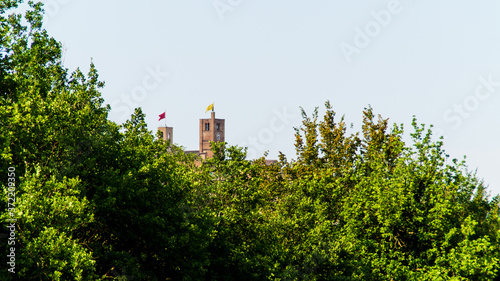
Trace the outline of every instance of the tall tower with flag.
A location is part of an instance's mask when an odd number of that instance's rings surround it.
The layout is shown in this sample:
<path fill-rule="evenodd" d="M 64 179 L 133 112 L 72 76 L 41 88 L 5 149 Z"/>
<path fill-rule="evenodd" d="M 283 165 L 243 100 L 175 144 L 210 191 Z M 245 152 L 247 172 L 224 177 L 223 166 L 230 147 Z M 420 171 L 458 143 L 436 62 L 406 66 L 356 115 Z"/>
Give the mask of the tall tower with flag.
<path fill-rule="evenodd" d="M 225 142 L 225 119 L 216 119 L 215 117 L 214 104 L 212 103 L 209 107 L 208 105 L 206 112 L 211 111 L 211 119 L 200 119 L 199 126 L 199 133 L 200 131 L 199 140 L 199 155 L 205 159 L 214 156 L 210 149 L 210 142 Z"/>
<path fill-rule="evenodd" d="M 164 127 L 158 127 L 158 130 L 162 133 L 162 137 L 164 141 L 168 141 L 172 143 L 173 143 L 173 127 L 167 127 L 166 122 Z M 166 112 L 163 113 L 159 115 L 159 120 L 157 121 L 161 121 L 161 120 L 166 118 Z"/>
<path fill-rule="evenodd" d="M 183 152 L 190 154 L 195 154 L 199 156 L 204 160 L 213 156 L 210 143 L 213 142 L 225 142 L 225 119 L 215 119 L 214 103 L 208 106 L 205 113 L 211 110 L 211 118 L 204 118 L 199 120 L 199 150 L 188 150 Z M 165 124 L 164 128 L 161 126 L 157 128 L 161 132 L 163 141 L 169 141 L 173 144 L 173 127 L 169 127 Z M 159 115 L 159 121 L 166 119 L 165 112 Z"/>

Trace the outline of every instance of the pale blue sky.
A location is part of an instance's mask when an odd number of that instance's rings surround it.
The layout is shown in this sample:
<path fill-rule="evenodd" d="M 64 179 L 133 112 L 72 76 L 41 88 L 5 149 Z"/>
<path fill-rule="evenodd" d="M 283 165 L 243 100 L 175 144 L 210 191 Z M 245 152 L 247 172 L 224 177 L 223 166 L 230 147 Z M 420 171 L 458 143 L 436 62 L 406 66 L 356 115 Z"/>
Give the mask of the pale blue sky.
<path fill-rule="evenodd" d="M 249 146 L 251 156 L 260 156 L 268 149 L 272 159 L 282 150 L 289 158 L 295 157 L 293 127 L 300 125 L 299 105 L 309 112 L 329 99 L 340 116 L 344 115 L 359 130 L 363 108 L 371 104 L 375 111 L 392 122 L 405 123 L 407 129 L 414 114 L 421 123 L 434 124 L 445 136 L 445 148 L 450 157 L 460 158 L 466 154 L 470 169 L 478 168 L 478 175 L 488 183 L 493 194 L 500 194 L 500 118 L 498 111 L 500 99 L 500 3 L 494 0 L 476 1 L 411 1 L 407 0 L 345 1 L 335 0 L 323 1 L 251 1 L 247 0 L 171 1 L 51 0 L 42 2 L 47 4 L 47 31 L 66 46 L 65 63 L 67 67 L 87 69 L 92 57 L 106 85 L 103 94 L 105 101 L 114 107 L 109 118 L 120 123 L 127 119 L 135 106 L 143 107 L 151 131 L 165 122 L 158 122 L 158 114 L 166 111 L 168 125 L 174 127 L 174 141 L 188 149 L 198 149 L 198 119 L 208 117 L 204 109 L 214 101 L 217 118 L 226 118 L 226 139 L 229 143 Z"/>

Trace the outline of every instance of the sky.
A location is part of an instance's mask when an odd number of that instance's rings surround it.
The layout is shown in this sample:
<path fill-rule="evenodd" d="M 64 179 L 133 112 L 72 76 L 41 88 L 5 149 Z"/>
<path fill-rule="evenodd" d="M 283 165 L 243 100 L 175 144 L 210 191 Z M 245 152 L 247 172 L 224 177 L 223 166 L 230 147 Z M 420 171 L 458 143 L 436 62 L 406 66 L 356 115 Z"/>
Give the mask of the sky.
<path fill-rule="evenodd" d="M 214 102 L 216 117 L 226 119 L 226 140 L 229 144 L 248 147 L 249 158 L 259 157 L 269 150 L 268 159 L 276 159 L 279 151 L 295 159 L 294 128 L 301 125 L 300 106 L 310 115 L 316 106 L 323 112 L 325 100 L 331 102 L 338 118 L 342 117 L 360 131 L 363 109 L 370 106 L 391 123 L 404 124 L 409 135 L 413 116 L 417 117 L 419 123 L 433 124 L 436 135 L 444 135 L 444 148 L 451 158 L 467 157 L 468 168 L 488 185 L 492 195 L 500 194 L 500 118 L 499 114 L 500 92 L 500 2 L 493 0 L 475 1 L 383 0 L 361 1 L 324 0 L 304 1 L 222 0 L 188 1 L 47 0 L 45 29 L 65 46 L 64 63 L 71 71 L 79 67 L 86 72 L 92 59 L 106 85 L 102 92 L 105 102 L 111 105 L 110 119 L 121 124 L 130 117 L 135 107 L 143 108 L 150 131 L 166 124 L 174 128 L 174 142 L 190 150 L 198 149 L 199 141 L 198 119 L 211 116 L 204 109 Z M 166 111 L 166 119 L 159 122 L 158 115 Z"/>

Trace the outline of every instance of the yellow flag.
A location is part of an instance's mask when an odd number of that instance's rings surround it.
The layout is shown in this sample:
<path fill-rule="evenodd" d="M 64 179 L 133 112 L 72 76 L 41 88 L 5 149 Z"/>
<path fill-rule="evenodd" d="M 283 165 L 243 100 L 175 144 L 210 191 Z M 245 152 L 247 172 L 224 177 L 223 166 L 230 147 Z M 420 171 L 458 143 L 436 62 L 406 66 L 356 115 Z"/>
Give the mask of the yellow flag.
<path fill-rule="evenodd" d="M 214 108 L 214 103 L 212 103 L 212 104 L 208 106 L 205 113 L 209 111 L 210 110 L 212 110 L 213 112 Z"/>

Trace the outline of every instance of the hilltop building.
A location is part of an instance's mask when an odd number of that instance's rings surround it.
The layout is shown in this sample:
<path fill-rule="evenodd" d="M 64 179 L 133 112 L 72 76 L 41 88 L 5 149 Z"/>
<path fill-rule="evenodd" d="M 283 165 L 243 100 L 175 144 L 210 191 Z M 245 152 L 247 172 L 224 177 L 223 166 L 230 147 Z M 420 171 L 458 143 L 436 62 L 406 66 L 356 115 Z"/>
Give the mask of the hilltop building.
<path fill-rule="evenodd" d="M 210 142 L 225 142 L 225 119 L 216 119 L 214 110 L 211 113 L 211 118 L 200 119 L 199 126 L 199 150 L 189 150 L 184 153 L 191 153 L 196 154 L 204 160 L 213 156 L 213 154 L 210 148 Z M 173 127 L 158 127 L 158 129 L 162 134 L 163 140 L 173 142 Z"/>
<path fill-rule="evenodd" d="M 194 154 L 198 155 L 204 160 L 213 156 L 210 146 L 210 142 L 225 142 L 225 119 L 215 119 L 215 113 L 212 108 L 211 114 L 211 118 L 204 118 L 199 120 L 199 150 L 190 150 L 184 151 L 185 153 Z M 173 127 L 158 127 L 158 130 L 162 133 L 162 137 L 164 141 L 169 141 L 173 143 Z M 277 163 L 277 160 L 269 160 L 265 160 L 266 165 L 271 165 Z"/>

